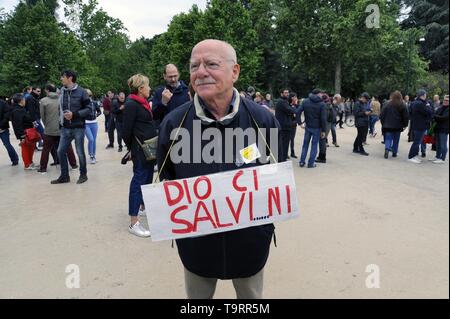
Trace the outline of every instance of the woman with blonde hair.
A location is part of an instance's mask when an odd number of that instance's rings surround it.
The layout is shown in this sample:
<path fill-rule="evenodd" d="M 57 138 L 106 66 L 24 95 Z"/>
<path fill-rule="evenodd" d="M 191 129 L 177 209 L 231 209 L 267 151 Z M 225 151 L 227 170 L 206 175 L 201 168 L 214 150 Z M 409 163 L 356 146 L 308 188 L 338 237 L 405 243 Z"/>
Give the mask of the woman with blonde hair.
<path fill-rule="evenodd" d="M 128 79 L 128 84 L 131 94 L 128 96 L 123 113 L 123 139 L 127 147 L 131 152 L 131 158 L 133 162 L 133 176 L 130 184 L 129 197 L 129 211 L 130 221 L 129 232 L 140 237 L 149 237 L 151 233 L 140 224 L 138 215 L 140 210 L 143 211 L 144 205 L 141 189 L 141 186 L 152 183 L 153 178 L 154 168 L 156 161 L 147 159 L 143 151 L 141 146 L 144 142 L 157 136 L 157 127 L 152 109 L 148 101 L 150 94 L 150 89 L 149 80 L 145 75 L 137 74 Z"/>

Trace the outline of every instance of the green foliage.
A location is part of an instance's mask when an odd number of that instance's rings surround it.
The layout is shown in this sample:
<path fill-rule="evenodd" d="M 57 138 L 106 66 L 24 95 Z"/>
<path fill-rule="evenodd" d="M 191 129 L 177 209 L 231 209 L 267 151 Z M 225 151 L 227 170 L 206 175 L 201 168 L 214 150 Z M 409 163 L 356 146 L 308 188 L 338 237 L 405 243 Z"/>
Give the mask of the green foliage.
<path fill-rule="evenodd" d="M 236 88 L 245 89 L 251 85 L 263 92 L 277 93 L 282 87 L 287 87 L 304 96 L 316 85 L 332 92 L 339 90 L 342 94 L 355 96 L 364 90 L 379 95 L 386 95 L 397 89 L 410 93 L 423 86 L 434 92 L 448 90 L 448 83 L 439 72 L 426 74 L 428 64 L 420 55 L 430 61 L 430 69 L 448 71 L 448 0 L 335 0 L 209 0 L 206 9 L 202 11 L 195 5 L 187 12 L 174 16 L 166 32 L 150 39 L 142 38 L 130 42 L 122 21 L 109 16 L 98 4 L 97 0 L 63 0 L 65 14 L 70 26 L 56 21 L 57 0 L 22 0 L 13 13 L 7 14 L 0 8 L 0 95 L 9 95 L 30 84 L 43 84 L 49 80 L 58 83 L 60 71 L 70 68 L 78 72 L 80 84 L 99 95 L 110 89 L 126 91 L 126 81 L 133 74 L 142 73 L 150 77 L 152 88 L 163 83 L 163 69 L 166 64 L 173 63 L 178 66 L 183 80 L 189 82 L 189 61 L 192 47 L 203 39 L 214 38 L 229 42 L 236 49 L 242 72 Z M 380 12 L 380 28 L 367 28 L 366 21 L 370 13 L 365 10 L 372 4 L 378 5 Z M 411 7 L 411 14 L 399 25 L 402 8 Z M 419 47 L 419 39 L 426 35 L 426 43 Z"/>
<path fill-rule="evenodd" d="M 401 23 L 406 28 L 414 28 L 421 27 L 426 30 L 425 38 L 426 40 L 421 47 L 421 53 L 426 59 L 431 61 L 430 66 L 430 70 L 442 70 L 448 73 L 449 39 L 449 0 L 409 0 L 404 2 L 405 5 L 411 8 L 411 11 L 408 18 Z"/>
<path fill-rule="evenodd" d="M 21 90 L 28 85 L 43 85 L 50 80 L 59 83 L 59 74 L 63 69 L 68 68 L 83 71 L 88 68 L 88 61 L 81 48 L 78 41 L 73 34 L 64 34 L 59 27 L 55 18 L 52 13 L 43 2 L 39 1 L 32 6 L 20 2 L 12 15 L 8 16 L 2 26 L 0 37 L 0 43 L 2 43 L 2 52 L 0 56 L 0 95 L 10 95 Z"/>

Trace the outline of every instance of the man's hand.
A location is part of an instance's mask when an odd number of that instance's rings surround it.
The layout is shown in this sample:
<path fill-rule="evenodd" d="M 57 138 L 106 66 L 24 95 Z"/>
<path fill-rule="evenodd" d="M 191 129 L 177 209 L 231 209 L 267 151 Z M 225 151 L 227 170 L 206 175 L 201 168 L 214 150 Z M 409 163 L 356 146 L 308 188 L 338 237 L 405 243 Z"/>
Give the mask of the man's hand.
<path fill-rule="evenodd" d="M 125 106 L 126 105 L 121 105 L 119 108 L 119 110 L 124 110 Z"/>
<path fill-rule="evenodd" d="M 305 129 L 306 126 L 305 123 L 303 123 L 299 125 L 302 127 L 300 128 Z"/>
<path fill-rule="evenodd" d="M 321 139 L 325 139 L 326 135 L 325 132 L 321 132 Z"/>
<path fill-rule="evenodd" d="M 70 119 L 71 121 L 73 117 L 73 113 L 70 111 L 65 111 L 64 113 L 64 117 L 65 119 L 70 121 Z"/>
<path fill-rule="evenodd" d="M 371 111 L 367 111 L 365 112 L 366 116 L 372 115 L 371 114 L 372 112 Z"/>
<path fill-rule="evenodd" d="M 170 101 L 173 95 L 166 87 L 162 93 L 162 103 L 165 105 L 167 105 Z"/>

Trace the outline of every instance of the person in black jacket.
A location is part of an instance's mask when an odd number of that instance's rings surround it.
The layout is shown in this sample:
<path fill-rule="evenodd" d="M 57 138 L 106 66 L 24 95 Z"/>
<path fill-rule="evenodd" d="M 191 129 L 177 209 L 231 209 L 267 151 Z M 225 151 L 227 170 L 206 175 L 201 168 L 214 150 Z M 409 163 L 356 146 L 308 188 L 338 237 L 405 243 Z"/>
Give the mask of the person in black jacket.
<path fill-rule="evenodd" d="M 25 109 L 30 115 L 32 119 L 35 124 L 36 128 L 41 135 L 42 137 L 44 134 L 44 128 L 41 121 L 40 108 L 40 102 L 41 88 L 35 85 L 32 89 L 31 93 L 27 96 L 25 97 L 26 101 L 26 104 Z M 39 141 L 37 149 L 41 150 L 43 144 L 43 140 Z"/>
<path fill-rule="evenodd" d="M 357 129 L 358 133 L 354 143 L 353 150 L 354 153 L 357 153 L 366 156 L 370 155 L 364 150 L 363 144 L 367 136 L 369 127 L 369 118 L 372 113 L 369 103 L 370 99 L 370 95 L 366 92 L 361 94 L 359 101 L 355 105 L 354 109 L 355 119 L 355 125 Z"/>
<path fill-rule="evenodd" d="M 35 143 L 28 143 L 26 140 L 26 129 L 34 128 L 34 119 L 25 109 L 26 102 L 23 94 L 14 94 L 13 99 L 14 107 L 11 115 L 11 119 L 13 126 L 15 134 L 20 143 L 24 165 L 25 170 L 32 170 L 37 169 L 33 162 L 33 156 L 35 148 Z"/>
<path fill-rule="evenodd" d="M 143 210 L 144 204 L 141 190 L 141 186 L 152 183 L 153 178 L 154 168 L 156 161 L 151 161 L 147 160 L 140 145 L 145 141 L 154 138 L 157 134 L 157 127 L 151 107 L 147 101 L 150 94 L 149 78 L 140 74 L 136 74 L 128 80 L 128 85 L 131 93 L 126 101 L 123 110 L 123 140 L 128 148 L 131 152 L 131 158 L 133 162 L 133 176 L 130 184 L 129 197 L 129 211 L 130 221 L 129 232 L 140 237 L 149 237 L 151 233 L 140 224 L 138 216 L 140 210 Z"/>
<path fill-rule="evenodd" d="M 123 126 L 123 112 L 125 107 L 125 103 L 126 97 L 124 92 L 120 92 L 117 97 L 112 100 L 112 113 L 114 114 L 116 130 L 117 130 L 118 150 L 118 152 L 122 152 L 123 148 L 122 142 Z"/>
<path fill-rule="evenodd" d="M 321 138 L 325 138 L 327 126 L 327 116 L 325 104 L 322 102 L 323 91 L 319 89 L 314 89 L 307 99 L 306 98 L 298 109 L 296 117 L 297 119 L 298 125 L 302 125 L 301 118 L 302 113 L 305 112 L 305 132 L 300 161 L 299 163 L 300 167 L 304 167 L 306 164 L 306 160 L 310 143 L 311 143 L 311 150 L 307 168 L 312 168 L 316 167 L 315 160 L 316 162 L 316 156 L 318 152 L 318 145 Z"/>
<path fill-rule="evenodd" d="M 295 140 L 297 129 L 297 123 L 296 114 L 295 114 L 291 116 L 291 125 L 290 146 L 290 158 L 294 158 L 296 159 L 297 157 L 295 153 Z M 293 109 L 297 112 L 299 107 L 299 101 L 296 93 L 295 92 L 291 92 L 289 96 L 289 103 Z"/>
<path fill-rule="evenodd" d="M 288 155 L 288 151 L 291 138 L 292 124 L 292 116 L 296 114 L 296 109 L 290 105 L 288 100 L 289 98 L 289 89 L 284 89 L 281 94 L 281 98 L 277 101 L 275 109 L 275 116 L 279 123 L 281 127 L 281 134 L 282 152 L 281 157 L 283 162 L 287 161 Z"/>
<path fill-rule="evenodd" d="M 385 153 L 384 157 L 388 159 L 390 150 L 393 157 L 397 157 L 398 150 L 401 133 L 408 126 L 409 120 L 409 114 L 406 105 L 404 104 L 402 94 L 398 91 L 396 91 L 391 94 L 389 102 L 383 107 L 380 118 L 384 134 L 385 146 Z"/>
<path fill-rule="evenodd" d="M 433 119 L 437 122 L 436 126 L 435 131 L 437 143 L 436 151 L 436 160 L 432 163 L 438 164 L 442 164 L 445 162 L 448 150 L 447 144 L 448 140 L 449 130 L 449 95 L 445 95 L 443 100 L 442 105 L 437 111 Z"/>
<path fill-rule="evenodd" d="M 410 107 L 411 119 L 411 127 L 412 135 L 414 140 L 409 152 L 408 159 L 411 163 L 419 164 L 423 161 L 418 157 L 419 152 L 419 148 L 423 142 L 423 138 L 427 131 L 430 127 L 433 114 L 433 110 L 431 104 L 427 100 L 427 92 L 422 89 L 417 92 L 417 99 L 411 103 Z"/>
<path fill-rule="evenodd" d="M 10 141 L 9 124 L 11 113 L 11 109 L 9 105 L 4 101 L 0 99 L 0 138 L 6 149 L 13 166 L 17 166 L 19 159 L 17 153 L 12 145 Z"/>
<path fill-rule="evenodd" d="M 255 122 L 266 131 L 279 129 L 279 123 L 270 112 L 249 99 L 240 97 L 238 91 L 233 87 L 239 76 L 240 68 L 234 48 L 226 42 L 215 40 L 206 40 L 196 44 L 192 51 L 190 63 L 190 79 L 196 93 L 193 101 L 185 104 L 166 116 L 160 127 L 157 157 L 162 179 L 173 180 L 205 175 L 265 164 L 259 158 L 255 163 L 244 164 L 237 149 L 237 143 L 233 142 L 233 154 L 225 154 L 226 130 L 235 129 L 253 129 L 257 137 L 258 131 Z M 264 268 L 268 258 L 270 245 L 274 230 L 273 223 L 261 226 L 251 227 L 227 232 L 176 240 L 179 255 L 184 267 L 186 290 L 189 299 L 207 299 L 213 297 L 218 279 L 232 279 L 238 297 L 247 299 L 262 298 Z M 220 130 L 220 139 L 223 150 L 221 158 L 210 163 L 208 159 L 193 151 L 197 147 L 201 152 L 212 140 L 195 139 L 195 131 L 198 126 L 201 135 L 207 130 Z M 187 138 L 182 138 L 171 148 L 173 136 L 170 134 L 180 126 L 189 133 Z M 172 158 L 176 158 L 180 146 L 189 148 L 190 154 L 188 158 L 177 163 L 172 162 Z M 269 146 L 271 133 L 266 132 L 265 137 Z M 261 157 L 267 159 L 267 153 Z"/>
<path fill-rule="evenodd" d="M 85 120 L 93 113 L 91 100 L 86 90 L 76 84 L 77 74 L 73 71 L 67 70 L 61 73 L 61 81 L 63 85 L 60 96 L 60 123 L 62 127 L 60 134 L 60 141 L 58 149 L 58 156 L 61 167 L 61 174 L 59 178 L 50 182 L 53 184 L 70 183 L 70 180 L 67 157 L 67 150 L 72 141 L 75 140 L 76 150 L 79 159 L 80 169 L 80 175 L 77 184 L 82 184 L 88 180 L 87 173 L 85 149 L 84 150 L 85 127 Z"/>

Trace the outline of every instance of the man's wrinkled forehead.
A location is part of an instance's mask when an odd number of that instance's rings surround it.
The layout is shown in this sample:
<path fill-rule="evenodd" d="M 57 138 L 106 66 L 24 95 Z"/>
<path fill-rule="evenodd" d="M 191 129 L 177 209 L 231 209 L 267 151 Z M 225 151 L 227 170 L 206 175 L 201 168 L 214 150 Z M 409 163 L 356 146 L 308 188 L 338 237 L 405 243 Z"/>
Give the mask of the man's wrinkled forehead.
<path fill-rule="evenodd" d="M 192 51 L 191 56 L 191 61 L 200 59 L 209 60 L 225 59 L 236 60 L 236 55 L 235 57 L 234 48 L 230 47 L 224 43 L 218 42 L 204 42 L 195 46 Z"/>

